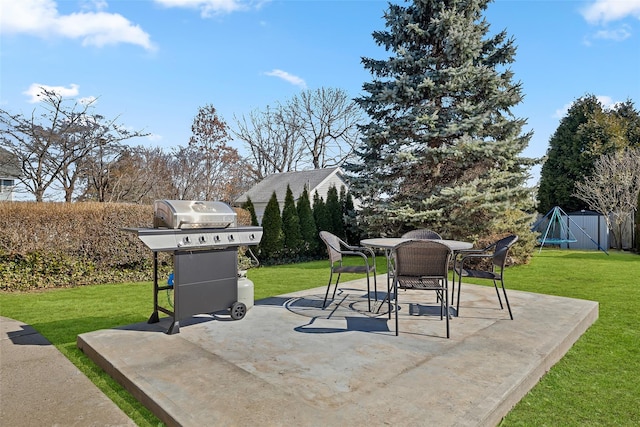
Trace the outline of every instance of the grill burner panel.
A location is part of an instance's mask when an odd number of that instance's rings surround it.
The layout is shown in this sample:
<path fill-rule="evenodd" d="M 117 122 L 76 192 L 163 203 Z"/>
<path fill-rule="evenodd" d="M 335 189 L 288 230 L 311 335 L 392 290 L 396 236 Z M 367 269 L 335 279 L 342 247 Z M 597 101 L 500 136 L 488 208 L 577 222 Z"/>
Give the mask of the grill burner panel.
<path fill-rule="evenodd" d="M 252 226 L 246 226 L 244 227 L 238 227 L 219 229 L 212 228 L 194 229 L 152 229 L 148 228 L 132 229 L 126 229 L 128 231 L 136 232 L 140 240 L 150 249 L 154 251 L 191 250 L 234 247 L 241 246 L 257 245 L 260 241 L 262 237 L 263 231 L 262 227 Z"/>

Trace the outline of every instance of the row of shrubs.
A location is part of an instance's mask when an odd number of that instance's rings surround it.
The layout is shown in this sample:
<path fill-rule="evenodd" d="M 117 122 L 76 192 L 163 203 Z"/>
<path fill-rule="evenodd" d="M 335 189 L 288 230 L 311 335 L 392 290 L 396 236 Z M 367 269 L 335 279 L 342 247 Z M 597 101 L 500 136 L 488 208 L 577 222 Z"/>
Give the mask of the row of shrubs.
<path fill-rule="evenodd" d="M 153 253 L 140 241 L 135 233 L 124 231 L 125 228 L 144 228 L 153 226 L 153 207 L 148 205 L 104 203 L 72 203 L 0 202 L 0 278 L 0 289 L 13 291 L 94 284 L 153 280 Z M 159 253 L 160 277 L 165 277 L 171 269 L 170 253 Z M 250 224 L 250 215 L 246 210 L 236 209 L 239 224 Z"/>
<path fill-rule="evenodd" d="M 104 203 L 72 203 L 0 202 L 0 290 L 13 291 L 96 284 L 147 281 L 153 278 L 153 253 L 140 241 L 135 233 L 124 231 L 125 228 L 147 228 L 153 225 L 153 207 L 148 205 Z M 527 263 L 535 247 L 535 234 L 526 232 L 510 253 L 510 263 L 518 264 Z M 476 245 L 481 247 L 521 227 L 517 225 L 523 220 L 520 215 L 506 215 L 491 235 L 477 240 Z M 262 244 L 257 254 L 262 264 L 276 263 L 275 258 L 281 258 L 280 262 L 285 262 L 287 245 L 268 256 Z M 159 256 L 159 277 L 166 277 L 172 269 L 171 253 L 161 252 Z M 255 221 L 249 210 L 235 208 L 239 225 L 248 225 Z M 327 229 L 339 234 L 339 230 L 334 230 L 326 224 L 321 227 L 313 227 L 307 232 L 317 236 L 317 229 Z M 241 255 L 239 261 L 241 269 L 249 267 L 252 263 L 248 257 Z M 302 257 L 290 254 L 289 263 Z M 316 258 L 321 256 L 318 251 L 325 249 L 321 246 L 316 246 Z M 263 244 L 270 241 L 263 236 Z M 305 242 L 314 242 L 310 236 Z M 283 230 L 276 233 L 282 237 Z M 293 229 L 290 225 L 284 229 Z"/>

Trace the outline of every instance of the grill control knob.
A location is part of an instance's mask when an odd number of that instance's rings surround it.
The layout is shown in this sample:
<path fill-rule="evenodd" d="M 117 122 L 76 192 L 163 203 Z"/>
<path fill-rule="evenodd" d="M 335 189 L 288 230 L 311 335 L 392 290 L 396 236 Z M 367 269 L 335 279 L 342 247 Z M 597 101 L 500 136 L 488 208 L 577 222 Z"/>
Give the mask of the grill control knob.
<path fill-rule="evenodd" d="M 231 234 L 228 235 L 228 240 L 231 242 L 235 241 L 234 240 L 234 236 Z"/>
<path fill-rule="evenodd" d="M 255 240 L 255 234 L 251 233 L 249 236 L 249 240 Z"/>
<path fill-rule="evenodd" d="M 183 239 L 183 243 L 186 244 L 192 243 L 191 242 L 191 241 L 189 237 L 190 236 L 185 236 Z"/>
<path fill-rule="evenodd" d="M 203 235 L 199 237 L 199 242 L 202 244 L 206 243 L 206 237 Z"/>
<path fill-rule="evenodd" d="M 217 243 L 221 242 L 220 241 L 220 237 L 219 235 L 215 235 L 214 237 L 214 241 Z"/>

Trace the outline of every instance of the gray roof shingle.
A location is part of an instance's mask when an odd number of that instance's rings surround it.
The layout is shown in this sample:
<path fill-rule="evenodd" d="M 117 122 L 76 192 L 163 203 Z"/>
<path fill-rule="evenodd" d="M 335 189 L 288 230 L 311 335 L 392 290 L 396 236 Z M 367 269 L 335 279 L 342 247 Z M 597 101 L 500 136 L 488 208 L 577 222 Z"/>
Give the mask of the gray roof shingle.
<path fill-rule="evenodd" d="M 18 160 L 15 155 L 5 149 L 0 147 L 0 177 L 5 178 L 16 178 L 20 176 L 21 172 L 18 164 Z"/>
<path fill-rule="evenodd" d="M 310 191 L 310 197 L 313 197 L 313 190 L 332 174 L 335 172 L 342 177 L 342 171 L 337 167 L 334 168 L 316 169 L 312 170 L 270 174 L 245 193 L 235 200 L 239 204 L 246 202 L 248 197 L 255 203 L 268 202 L 275 190 L 279 203 L 285 200 L 287 184 L 289 185 L 296 201 L 302 193 L 305 185 L 307 185 Z"/>

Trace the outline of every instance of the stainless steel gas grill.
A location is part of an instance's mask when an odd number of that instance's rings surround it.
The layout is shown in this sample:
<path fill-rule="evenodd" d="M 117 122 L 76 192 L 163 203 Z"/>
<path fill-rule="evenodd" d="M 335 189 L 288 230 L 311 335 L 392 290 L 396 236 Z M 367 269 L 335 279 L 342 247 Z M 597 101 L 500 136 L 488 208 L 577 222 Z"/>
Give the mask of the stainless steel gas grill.
<path fill-rule="evenodd" d="M 174 318 L 167 334 L 178 333 L 180 321 L 195 315 L 229 310 L 232 318 L 237 320 L 243 318 L 247 310 L 246 305 L 238 300 L 238 247 L 256 245 L 260 242 L 262 235 L 262 227 L 252 226 L 237 226 L 237 215 L 231 207 L 222 202 L 204 201 L 163 200 L 154 202 L 154 228 L 127 228 L 126 231 L 135 232 L 143 243 L 153 251 L 154 267 L 154 310 L 147 323 L 159 323 L 159 311 Z M 158 283 L 158 252 L 172 252 L 174 269 L 173 283 L 162 287 Z M 173 289 L 173 310 L 159 305 L 158 292 Z"/>

